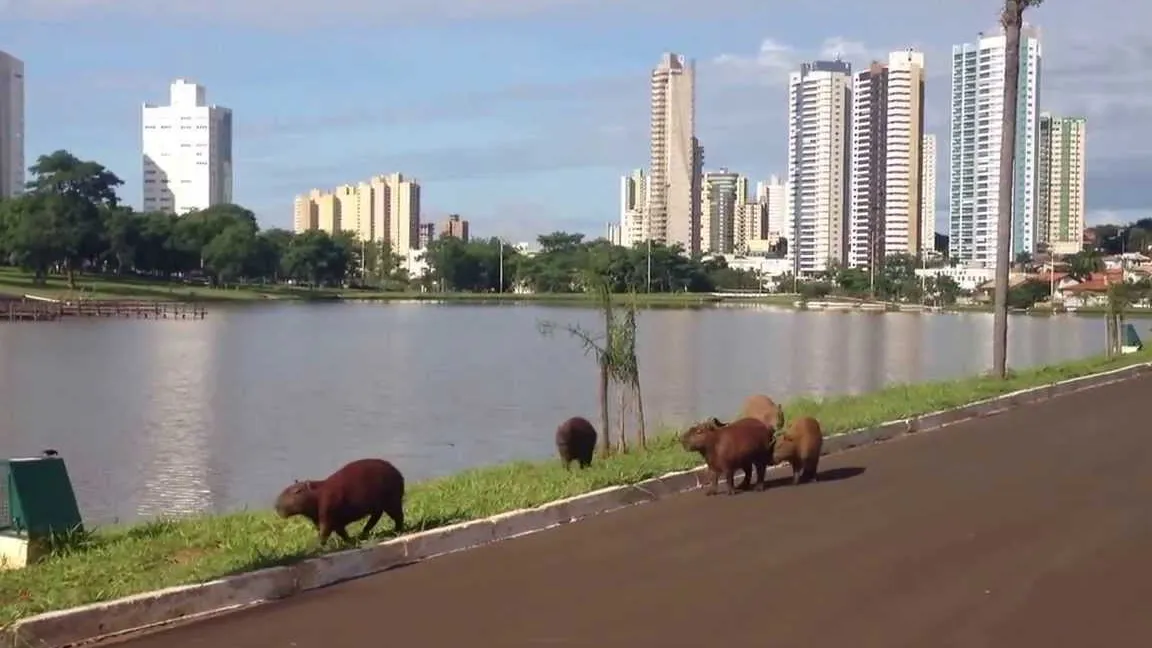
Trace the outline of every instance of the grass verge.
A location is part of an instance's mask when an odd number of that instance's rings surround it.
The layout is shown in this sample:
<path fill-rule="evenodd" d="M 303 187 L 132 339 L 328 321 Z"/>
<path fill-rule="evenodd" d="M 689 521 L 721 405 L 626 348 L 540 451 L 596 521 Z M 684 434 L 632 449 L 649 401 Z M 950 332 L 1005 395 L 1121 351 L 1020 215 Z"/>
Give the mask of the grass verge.
<path fill-rule="evenodd" d="M 41 613 L 293 562 L 318 554 L 315 531 L 306 520 L 279 521 L 269 510 L 228 515 L 156 520 L 139 525 L 98 529 L 68 544 L 47 560 L 22 570 L 0 572 L 0 626 Z M 672 431 L 667 430 L 652 441 L 648 452 L 615 456 L 584 471 L 564 472 L 556 462 L 520 462 L 471 470 L 456 475 L 411 485 L 405 510 L 414 530 L 423 530 L 537 505 L 605 487 L 635 482 L 700 465 L 698 456 L 681 450 Z M 805 414 L 817 417 L 828 435 L 961 405 L 1021 389 L 1150 361 L 1152 352 L 1145 351 L 1113 360 L 1098 358 L 1016 372 L 1006 381 L 980 377 L 913 385 L 900 384 L 869 394 L 821 399 L 800 398 L 785 404 L 789 417 Z M 390 535 L 386 518 L 378 528 L 377 538 Z M 329 550 L 342 548 L 334 537 Z"/>

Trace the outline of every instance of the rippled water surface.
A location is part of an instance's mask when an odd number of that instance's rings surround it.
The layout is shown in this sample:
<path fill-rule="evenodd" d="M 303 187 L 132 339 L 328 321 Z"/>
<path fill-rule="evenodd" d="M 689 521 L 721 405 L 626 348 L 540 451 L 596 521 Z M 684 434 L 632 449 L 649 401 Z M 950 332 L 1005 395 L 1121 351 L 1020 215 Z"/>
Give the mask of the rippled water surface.
<path fill-rule="evenodd" d="M 343 304 L 338 303 L 215 307 L 204 321 L 65 320 L 59 323 L 0 324 L 0 456 L 20 456 L 53 446 L 66 457 L 86 521 L 97 524 L 160 514 L 262 507 L 292 478 L 323 477 L 345 461 L 362 456 L 388 456 L 412 481 L 506 460 L 551 457 L 554 425 L 570 415 L 597 416 L 596 370 L 578 342 L 561 332 L 548 339 L 536 332 L 540 319 L 596 327 L 596 312 L 583 308 L 527 305 Z M 642 312 L 640 348 L 645 405 L 653 420 L 678 421 L 732 413 L 746 394 L 757 391 L 780 397 L 870 391 L 894 381 L 917 381 L 972 374 L 988 369 L 992 317 L 988 314 L 899 314 L 800 312 L 761 305 L 696 309 L 655 309 Z M 1011 318 L 1010 361 L 1016 367 L 1054 362 L 1103 352 L 1103 320 L 1061 316 Z"/>

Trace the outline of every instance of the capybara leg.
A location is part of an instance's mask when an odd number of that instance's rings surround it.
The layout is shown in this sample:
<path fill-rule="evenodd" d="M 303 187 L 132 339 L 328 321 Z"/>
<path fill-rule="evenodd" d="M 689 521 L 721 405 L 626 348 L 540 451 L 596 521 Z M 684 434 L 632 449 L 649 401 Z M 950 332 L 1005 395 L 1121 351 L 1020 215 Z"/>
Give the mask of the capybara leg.
<path fill-rule="evenodd" d="M 731 468 L 726 471 L 725 477 L 727 486 L 727 495 L 734 495 L 738 492 L 735 486 L 735 475 L 736 469 Z"/>
<path fill-rule="evenodd" d="M 394 530 L 396 534 L 400 534 L 404 528 L 404 516 L 403 505 L 402 500 L 393 503 L 387 508 L 385 510 L 394 523 Z"/>
<path fill-rule="evenodd" d="M 350 545 L 354 543 L 350 536 L 348 535 L 345 527 L 343 526 L 333 528 L 333 532 L 334 532 L 346 543 Z"/>
<path fill-rule="evenodd" d="M 718 491 L 719 472 L 715 470 L 709 470 L 709 487 L 705 490 L 705 495 L 708 496 L 716 495 Z"/>
<path fill-rule="evenodd" d="M 759 461 L 755 463 L 756 476 L 757 480 L 755 488 L 758 491 L 763 491 L 766 487 L 766 478 L 767 462 L 763 461 Z"/>
<path fill-rule="evenodd" d="M 812 482 L 818 482 L 818 461 L 815 460 L 810 462 L 806 467 L 806 480 Z"/>
<path fill-rule="evenodd" d="M 799 461 L 794 460 L 790 462 L 793 474 L 793 479 L 792 481 L 793 485 L 797 485 L 801 483 L 803 476 L 803 467 Z"/>
<path fill-rule="evenodd" d="M 739 487 L 740 490 L 747 490 L 751 487 L 752 471 L 752 463 L 748 462 L 741 467 L 744 474 L 744 477 Z"/>
<path fill-rule="evenodd" d="M 325 523 L 318 523 L 319 543 L 322 548 L 326 545 L 333 530 Z"/>
<path fill-rule="evenodd" d="M 585 469 L 591 466 L 592 460 L 591 456 L 581 460 L 580 465 L 581 469 Z"/>
<path fill-rule="evenodd" d="M 383 513 L 381 510 L 376 512 L 372 513 L 364 525 L 359 536 L 360 540 L 368 538 L 369 534 L 379 521 Z"/>

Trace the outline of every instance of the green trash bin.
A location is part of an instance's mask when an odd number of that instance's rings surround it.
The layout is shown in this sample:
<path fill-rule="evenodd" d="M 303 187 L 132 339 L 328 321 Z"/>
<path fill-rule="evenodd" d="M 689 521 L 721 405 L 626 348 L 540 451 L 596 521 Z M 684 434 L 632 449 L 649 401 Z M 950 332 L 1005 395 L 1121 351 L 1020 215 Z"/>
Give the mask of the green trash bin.
<path fill-rule="evenodd" d="M 83 530 L 82 521 L 73 489 L 64 460 L 60 456 L 0 459 L 0 531 L 26 538 L 32 541 L 40 541 L 52 535 Z"/>

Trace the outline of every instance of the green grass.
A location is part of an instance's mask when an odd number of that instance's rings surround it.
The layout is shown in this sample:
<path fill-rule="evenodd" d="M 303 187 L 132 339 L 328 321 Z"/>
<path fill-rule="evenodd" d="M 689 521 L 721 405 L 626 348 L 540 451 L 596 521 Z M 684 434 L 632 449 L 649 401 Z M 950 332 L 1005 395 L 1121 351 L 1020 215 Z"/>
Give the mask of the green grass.
<path fill-rule="evenodd" d="M 227 515 L 154 520 L 140 525 L 97 529 L 65 544 L 52 556 L 22 570 L 0 572 L 0 624 L 7 624 L 27 616 L 167 587 L 209 580 L 225 575 L 294 562 L 317 554 L 315 530 L 303 519 L 279 520 L 268 510 Z M 412 485 L 406 503 L 406 514 L 414 531 L 427 529 L 545 503 L 609 486 L 635 482 L 699 465 L 699 457 L 681 450 L 672 431 L 667 429 L 651 443 L 648 452 L 615 456 L 584 471 L 563 472 L 556 461 L 514 463 L 471 470 L 459 474 Z M 1012 391 L 1151 360 L 1152 354 L 1143 352 L 1109 361 L 1099 358 L 1013 373 L 1007 382 L 981 377 L 916 385 L 895 385 L 876 393 L 819 400 L 805 397 L 785 404 L 789 418 L 803 414 L 817 416 L 828 435 L 973 402 Z M 378 528 L 377 537 L 390 535 L 390 524 L 385 517 Z M 333 536 L 328 550 L 341 549 L 341 543 Z"/>
<path fill-rule="evenodd" d="M 15 295 L 32 294 L 45 297 L 71 299 L 207 302 L 249 302 L 275 300 L 301 300 L 356 299 L 382 301 L 416 300 L 421 301 L 481 302 L 532 302 L 570 304 L 584 304 L 593 298 L 585 293 L 550 293 L 534 294 L 389 292 L 369 289 L 311 289 L 284 285 L 217 288 L 174 281 L 167 281 L 133 277 L 120 277 L 97 275 L 77 275 L 77 290 L 70 289 L 64 277 L 52 276 L 43 284 L 35 283 L 31 274 L 14 268 L 0 268 L 0 292 Z M 637 296 L 640 304 L 650 306 L 689 306 L 715 303 L 723 300 L 709 294 L 675 293 L 642 293 Z M 756 303 L 792 304 L 794 295 L 765 295 L 739 300 Z"/>

